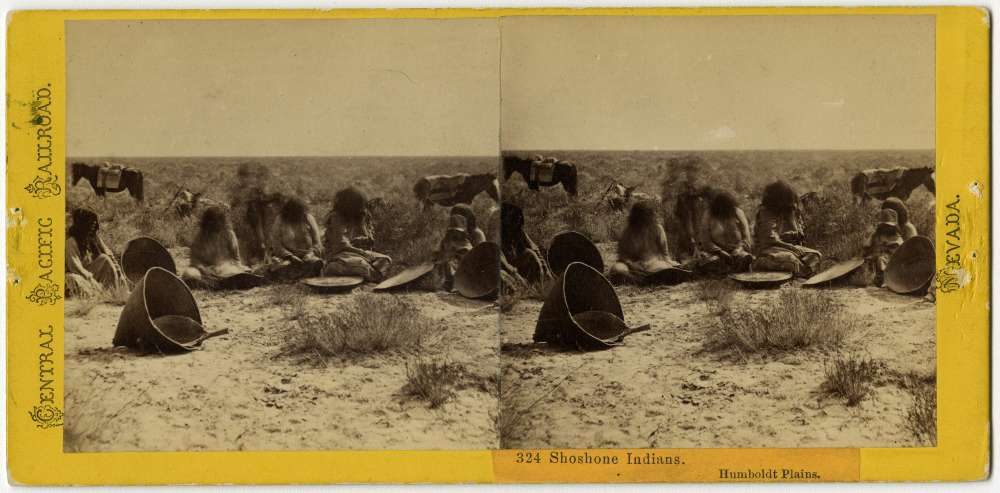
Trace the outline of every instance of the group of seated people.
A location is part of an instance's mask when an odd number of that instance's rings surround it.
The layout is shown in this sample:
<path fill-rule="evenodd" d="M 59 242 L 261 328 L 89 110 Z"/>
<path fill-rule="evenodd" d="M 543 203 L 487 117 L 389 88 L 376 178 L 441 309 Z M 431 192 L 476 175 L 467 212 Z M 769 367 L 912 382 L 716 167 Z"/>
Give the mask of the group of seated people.
<path fill-rule="evenodd" d="M 704 201 L 694 222 L 691 255 L 681 261 L 671 255 L 667 234 L 658 215 L 659 205 L 649 201 L 640 201 L 633 204 L 628 215 L 627 224 L 617 243 L 617 258 L 608 272 L 609 280 L 618 283 L 643 283 L 652 275 L 669 268 L 680 268 L 700 276 L 716 276 L 749 271 L 779 271 L 792 273 L 795 277 L 808 277 L 818 272 L 823 254 L 804 245 L 805 228 L 799 196 L 788 183 L 780 180 L 766 186 L 752 227 L 734 195 L 726 191 L 708 189 L 699 199 Z M 881 286 L 885 269 L 895 249 L 905 240 L 918 234 L 909 217 L 907 207 L 899 198 L 889 198 L 882 205 L 879 222 L 863 252 L 866 262 L 866 270 L 873 274 L 868 283 Z M 548 275 L 541 251 L 523 231 L 524 218 L 520 208 L 504 203 L 503 207 L 502 246 L 504 270 L 519 274 L 525 280 L 536 281 Z"/>
<path fill-rule="evenodd" d="M 219 286 L 221 281 L 237 274 L 253 273 L 275 282 L 291 281 L 312 276 L 356 276 L 373 283 L 385 279 L 392 261 L 390 257 L 373 249 L 375 241 L 365 194 L 355 187 L 348 187 L 336 193 L 332 209 L 326 218 L 322 234 L 315 218 L 301 199 L 291 197 L 281 206 L 267 237 L 267 260 L 260 265 L 251 267 L 241 257 L 238 239 L 226 210 L 217 206 L 206 208 L 201 215 L 198 231 L 190 247 L 190 264 L 180 275 L 190 287 L 211 288 Z M 97 214 L 88 209 L 80 208 L 72 212 L 72 225 L 68 228 L 66 253 L 67 289 L 68 294 L 92 294 L 107 288 L 126 285 L 125 277 L 113 254 L 98 235 L 99 225 Z M 460 204 L 451 208 L 448 228 L 433 256 L 434 264 L 433 287 L 451 291 L 455 273 L 462 257 L 475 246 L 486 241 L 486 235 L 477 224 L 475 215 L 470 205 Z"/>
<path fill-rule="evenodd" d="M 611 267 L 610 277 L 622 282 L 637 281 L 667 267 L 679 267 L 697 274 L 711 276 L 750 271 L 773 271 L 788 272 L 797 277 L 808 277 L 817 274 L 822 256 L 820 252 L 804 245 L 805 229 L 799 196 L 788 183 L 780 180 L 765 186 L 752 230 L 745 214 L 732 194 L 726 191 L 710 190 L 705 195 L 707 205 L 696 222 L 696 237 L 692 255 L 682 263 L 675 261 L 668 250 L 666 234 L 659 220 L 655 204 L 644 202 L 634 204 L 630 212 L 627 226 L 618 243 L 618 261 Z M 899 198 L 889 198 L 882 205 L 879 222 L 869 241 L 863 249 L 868 271 L 873 274 L 870 283 L 881 287 L 884 272 L 895 249 L 905 240 L 917 235 L 916 227 L 910 222 L 906 205 Z"/>
<path fill-rule="evenodd" d="M 617 246 L 617 261 L 610 267 L 609 278 L 618 283 L 641 283 L 652 274 L 674 267 L 709 276 L 751 271 L 784 271 L 803 278 L 817 273 L 822 253 L 803 245 L 805 230 L 799 197 L 790 185 L 780 180 L 765 186 L 752 229 L 736 198 L 727 191 L 712 191 L 704 195 L 706 203 L 696 223 L 693 253 L 681 263 L 670 254 L 666 232 L 658 215 L 658 205 L 645 200 L 633 204 Z M 223 279 L 242 273 L 253 273 L 278 282 L 317 276 L 356 276 L 372 282 L 384 280 L 393 261 L 389 256 L 373 250 L 375 242 L 365 194 L 353 186 L 337 191 L 322 234 L 316 220 L 302 199 L 289 198 L 281 207 L 268 237 L 268 261 L 252 269 L 241 258 L 238 239 L 225 209 L 213 205 L 201 214 L 199 229 L 190 249 L 190 265 L 181 276 L 192 287 L 214 287 Z M 124 286 L 128 283 L 108 246 L 100 239 L 98 215 L 87 208 L 74 209 L 66 243 L 67 292 L 79 294 Z M 525 219 L 521 208 L 506 202 L 501 204 L 501 277 L 505 283 L 536 283 L 551 276 L 541 249 L 524 231 Z M 470 205 L 458 204 L 451 209 L 447 229 L 434 256 L 433 286 L 450 292 L 460 260 L 470 249 L 487 240 Z M 889 259 L 902 242 L 918 234 L 901 199 L 889 198 L 882 205 L 877 226 L 863 252 L 870 283 L 881 285 Z"/>

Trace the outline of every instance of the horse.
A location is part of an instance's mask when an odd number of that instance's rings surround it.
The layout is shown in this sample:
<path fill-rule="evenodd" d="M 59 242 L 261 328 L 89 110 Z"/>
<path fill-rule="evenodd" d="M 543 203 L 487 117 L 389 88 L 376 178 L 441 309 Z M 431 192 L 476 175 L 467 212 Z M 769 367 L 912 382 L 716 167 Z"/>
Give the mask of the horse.
<path fill-rule="evenodd" d="M 873 198 L 880 200 L 884 200 L 889 197 L 896 197 L 903 201 L 907 200 L 914 190 L 922 185 L 931 193 L 935 193 L 934 167 L 911 168 L 897 167 L 895 168 L 867 169 L 856 174 L 851 181 L 851 190 L 856 202 L 860 204 L 866 203 Z"/>
<path fill-rule="evenodd" d="M 421 178 L 415 183 L 413 190 L 415 197 L 422 203 L 425 210 L 434 204 L 442 206 L 450 207 L 460 203 L 469 204 L 481 193 L 485 192 L 495 201 L 499 204 L 500 198 L 499 184 L 495 175 L 491 173 L 470 175 L 465 173 L 453 175 L 432 175 Z"/>
<path fill-rule="evenodd" d="M 536 191 L 543 187 L 549 187 L 561 184 L 566 192 L 573 197 L 577 196 L 578 186 L 578 175 L 576 165 L 570 162 L 559 160 L 553 157 L 545 158 L 538 156 L 531 158 L 524 158 L 516 156 L 503 156 L 504 181 L 509 180 L 514 172 L 519 173 L 527 183 L 530 189 Z"/>
<path fill-rule="evenodd" d="M 82 179 L 86 179 L 99 197 L 105 197 L 106 192 L 120 192 L 128 189 L 129 194 L 138 201 L 143 201 L 143 177 L 142 172 L 136 169 L 108 163 L 104 163 L 100 165 L 90 165 L 80 162 L 76 162 L 71 164 L 72 182 L 74 186 Z"/>

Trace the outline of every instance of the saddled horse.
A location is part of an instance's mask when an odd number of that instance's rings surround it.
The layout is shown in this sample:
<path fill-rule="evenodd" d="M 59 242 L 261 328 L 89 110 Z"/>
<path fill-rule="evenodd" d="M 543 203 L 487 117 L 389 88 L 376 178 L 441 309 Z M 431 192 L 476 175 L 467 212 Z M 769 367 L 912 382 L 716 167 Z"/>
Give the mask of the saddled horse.
<path fill-rule="evenodd" d="M 552 157 L 544 158 L 540 156 L 535 156 L 531 158 L 524 158 L 517 156 L 503 156 L 504 181 L 508 180 L 514 172 L 519 173 L 527 183 L 531 190 L 538 190 L 542 187 L 549 187 L 561 184 L 566 192 L 571 196 L 576 197 L 578 189 L 578 177 L 577 168 L 575 164 Z"/>
<path fill-rule="evenodd" d="M 923 184 L 931 194 L 935 193 L 934 167 L 911 168 L 897 167 L 895 168 L 869 169 L 860 172 L 852 178 L 851 183 L 852 194 L 858 203 L 864 203 L 873 198 L 880 200 L 884 200 L 889 197 L 896 197 L 902 200 L 907 200 L 914 190 Z"/>
<path fill-rule="evenodd" d="M 109 192 L 119 192 L 127 190 L 132 197 L 139 201 L 143 201 L 143 176 L 140 170 L 119 165 L 113 165 L 109 163 L 104 163 L 100 165 L 91 165 L 75 161 L 71 166 L 72 182 L 74 186 L 82 179 L 86 179 L 91 185 L 97 195 L 103 197 Z"/>
<path fill-rule="evenodd" d="M 433 204 L 449 207 L 460 203 L 469 204 L 481 193 L 485 192 L 495 201 L 499 203 L 500 199 L 499 184 L 495 175 L 491 173 L 470 175 L 465 173 L 453 175 L 432 175 L 421 178 L 415 183 L 413 190 L 416 197 L 423 205 L 425 210 Z"/>

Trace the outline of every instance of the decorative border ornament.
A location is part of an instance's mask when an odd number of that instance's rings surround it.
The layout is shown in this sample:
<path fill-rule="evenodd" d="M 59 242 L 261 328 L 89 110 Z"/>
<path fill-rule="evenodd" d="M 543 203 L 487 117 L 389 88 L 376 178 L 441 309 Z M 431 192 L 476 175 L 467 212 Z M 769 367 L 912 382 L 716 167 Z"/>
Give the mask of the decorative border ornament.
<path fill-rule="evenodd" d="M 36 424 L 37 428 L 46 429 L 63 425 L 64 413 L 58 407 L 47 404 L 38 406 L 34 406 L 29 415 Z"/>
<path fill-rule="evenodd" d="M 58 284 L 51 282 L 36 285 L 27 297 L 28 300 L 39 305 L 52 305 L 62 298 Z"/>
<path fill-rule="evenodd" d="M 56 175 L 50 175 L 46 177 L 36 176 L 33 181 L 23 188 L 36 199 L 42 199 L 59 196 L 62 190 L 59 184 L 59 177 Z"/>

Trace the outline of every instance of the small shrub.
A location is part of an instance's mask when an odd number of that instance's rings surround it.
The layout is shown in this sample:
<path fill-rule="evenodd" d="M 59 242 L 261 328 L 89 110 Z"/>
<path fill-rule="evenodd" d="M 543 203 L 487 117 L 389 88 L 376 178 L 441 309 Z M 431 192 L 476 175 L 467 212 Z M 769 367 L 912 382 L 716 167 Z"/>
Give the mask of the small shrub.
<path fill-rule="evenodd" d="M 514 439 L 522 436 L 528 426 L 524 419 L 531 407 L 522 394 L 521 387 L 511 388 L 503 383 L 505 379 L 501 379 L 499 389 L 499 400 L 500 406 L 495 419 L 496 430 L 499 441 L 500 448 L 512 448 Z"/>
<path fill-rule="evenodd" d="M 724 279 L 708 279 L 700 282 L 697 286 L 697 291 L 699 299 L 708 304 L 714 311 L 721 312 L 728 310 L 735 296 L 736 292 L 732 282 Z"/>
<path fill-rule="evenodd" d="M 539 301 L 545 301 L 551 290 L 555 285 L 557 279 L 553 277 L 548 277 L 533 283 L 519 283 L 515 285 L 505 287 L 505 291 L 502 294 L 500 302 L 500 310 L 505 313 L 508 312 L 522 300 L 528 299 Z"/>
<path fill-rule="evenodd" d="M 67 302 L 66 307 L 65 316 L 74 318 L 79 317 L 84 317 L 90 314 L 93 310 L 97 306 L 98 302 L 95 297 L 79 297 L 77 302 L 71 305 Z"/>
<path fill-rule="evenodd" d="M 873 383 L 886 371 L 885 363 L 873 359 L 859 358 L 850 356 L 846 358 L 839 358 L 831 365 L 825 367 L 826 378 L 820 389 L 825 393 L 846 399 L 846 405 L 851 406 L 856 406 L 871 392 Z"/>
<path fill-rule="evenodd" d="M 287 308 L 292 306 L 301 304 L 307 293 L 304 289 L 297 284 L 290 285 L 279 285 L 272 288 L 268 294 L 269 304 L 282 308 Z"/>
<path fill-rule="evenodd" d="M 123 285 L 113 288 L 107 288 L 100 291 L 97 298 L 100 303 L 107 303 L 116 306 L 124 306 L 128 300 L 132 290 L 127 286 Z"/>
<path fill-rule="evenodd" d="M 936 377 L 920 378 L 912 375 L 905 378 L 906 389 L 911 393 L 913 400 L 907 415 L 907 426 L 911 433 L 919 440 L 932 446 L 936 444 L 937 429 L 936 424 Z"/>
<path fill-rule="evenodd" d="M 64 404 L 67 413 L 64 417 L 63 432 L 63 451 L 69 453 L 93 451 L 94 445 L 98 444 L 103 432 L 111 428 L 110 424 L 116 421 L 127 409 L 135 409 L 137 404 L 141 404 L 148 401 L 149 397 L 146 391 L 142 390 L 113 411 L 109 411 L 107 407 L 108 403 L 100 397 L 103 393 L 95 392 L 82 394 L 78 392 L 67 392 L 64 399 Z"/>
<path fill-rule="evenodd" d="M 430 408 L 437 408 L 454 395 L 452 389 L 465 372 L 461 364 L 447 363 L 424 362 L 420 361 L 413 365 L 407 364 L 406 369 L 407 381 L 401 390 L 404 395 L 428 401 Z"/>
<path fill-rule="evenodd" d="M 751 353 L 769 349 L 786 350 L 817 346 L 836 346 L 842 343 L 844 336 L 856 326 L 857 321 L 843 313 L 843 309 L 821 293 L 795 289 L 783 289 L 775 301 L 763 307 L 741 307 L 733 306 L 721 313 L 719 323 L 708 332 L 705 348 L 710 351 L 733 350 L 741 353 Z"/>
<path fill-rule="evenodd" d="M 304 314 L 297 322 L 296 330 L 288 342 L 287 354 L 310 354 L 322 359 L 340 356 L 352 356 L 395 351 L 406 351 L 420 346 L 432 328 L 432 321 L 420 313 L 418 309 L 394 296 L 385 295 L 362 294 L 351 303 L 337 308 L 336 312 L 325 314 Z"/>

